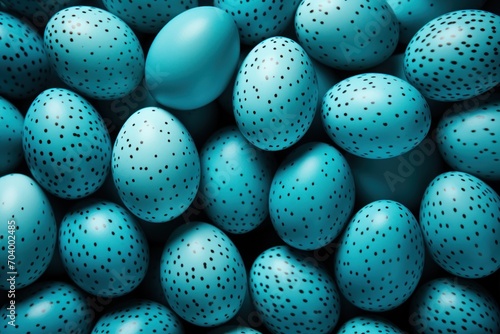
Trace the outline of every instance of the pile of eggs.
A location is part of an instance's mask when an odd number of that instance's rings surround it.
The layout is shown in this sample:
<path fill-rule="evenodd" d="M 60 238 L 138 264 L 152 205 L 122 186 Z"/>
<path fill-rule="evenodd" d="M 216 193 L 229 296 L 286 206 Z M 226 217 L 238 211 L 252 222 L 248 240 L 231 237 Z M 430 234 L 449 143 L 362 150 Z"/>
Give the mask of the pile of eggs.
<path fill-rule="evenodd" d="M 500 333 L 500 80 L 500 7 L 496 1 L 384 0 L 270 0 L 254 1 L 150 0 L 126 1 L 104 0 L 0 1 L 0 275 L 1 333 L 404 333 Z"/>

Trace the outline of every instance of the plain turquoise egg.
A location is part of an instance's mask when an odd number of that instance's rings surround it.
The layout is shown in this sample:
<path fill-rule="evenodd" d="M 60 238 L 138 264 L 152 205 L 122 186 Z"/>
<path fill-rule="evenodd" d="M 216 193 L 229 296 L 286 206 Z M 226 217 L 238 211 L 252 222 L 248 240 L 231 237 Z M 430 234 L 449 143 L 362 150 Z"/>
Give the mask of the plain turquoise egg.
<path fill-rule="evenodd" d="M 222 93 L 228 84 L 237 66 L 240 50 L 240 45 L 238 29 L 230 14 L 218 8 L 206 6 L 202 6 L 188 10 L 180 14 L 166 24 L 153 40 L 146 59 L 145 77 L 147 87 L 155 99 L 164 106 L 182 110 L 196 109 L 213 101 Z"/>

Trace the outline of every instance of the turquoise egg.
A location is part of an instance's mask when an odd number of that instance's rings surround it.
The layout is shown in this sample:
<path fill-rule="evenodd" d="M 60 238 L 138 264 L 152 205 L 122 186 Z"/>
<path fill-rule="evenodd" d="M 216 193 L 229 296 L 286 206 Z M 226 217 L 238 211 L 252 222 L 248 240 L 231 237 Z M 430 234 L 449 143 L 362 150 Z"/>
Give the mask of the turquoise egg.
<path fill-rule="evenodd" d="M 303 0 L 299 5 L 295 15 L 295 31 L 299 42 L 311 57 L 330 67 L 342 70 L 364 70 L 379 64 L 388 58 L 394 51 L 397 45 L 399 36 L 399 27 L 397 19 L 392 9 L 385 0 Z"/>
<path fill-rule="evenodd" d="M 439 101 L 450 102 L 461 101 L 478 96 L 495 87 L 500 81 L 499 71 L 500 61 L 498 49 L 500 45 L 497 29 L 500 25 L 500 16 L 483 10 L 466 9 L 443 14 L 429 21 L 414 34 L 405 51 L 404 70 L 408 81 L 419 90 L 427 98 Z"/>
<path fill-rule="evenodd" d="M 200 154 L 201 164 L 201 174 L 200 193 L 206 205 L 204 210 L 214 224 L 225 231 L 232 233 L 246 233 L 258 227 L 268 216 L 268 203 L 269 191 L 274 171 L 274 160 L 270 153 L 259 149 L 249 143 L 235 126 L 229 126 L 218 131 L 211 136 L 202 149 Z"/>
<path fill-rule="evenodd" d="M 479 178 L 464 172 L 450 171 L 439 175 L 433 179 L 426 189 L 421 201 L 420 212 L 420 224 L 426 245 L 432 257 L 437 264 L 453 275 L 466 278 L 481 278 L 492 274 L 500 268 L 500 231 L 498 227 L 500 220 L 500 197 L 493 188 Z"/>
<path fill-rule="evenodd" d="M 429 131 L 431 123 L 431 116 L 429 106 L 422 94 L 414 87 L 406 81 L 391 75 L 376 73 L 364 73 L 346 78 L 332 87 L 323 97 L 322 114 L 324 127 L 331 139 L 339 146 L 348 152 L 364 158 L 377 159 L 382 159 L 394 157 L 409 151 L 421 143 Z"/>
<path fill-rule="evenodd" d="M 63 333 L 90 333 L 92 326 L 93 318 L 95 315 L 95 309 L 93 309 L 88 295 L 73 285 L 62 281 L 45 281 L 38 282 L 27 288 L 19 291 L 16 295 L 15 300 L 15 310 L 17 314 L 14 324 L 15 326 L 9 324 L 10 318 L 8 317 L 9 311 L 5 311 L 9 305 L 2 306 L 3 314 L 0 330 L 3 334 L 32 333 L 42 334 Z"/>
<path fill-rule="evenodd" d="M 198 191 L 200 179 L 200 161 L 197 148 L 189 132 L 179 120 L 170 113 L 160 108 L 148 107 L 139 110 L 129 117 L 120 130 L 114 145 L 112 157 L 112 175 L 119 195 L 125 206 L 136 216 L 150 222 L 164 222 L 169 221 L 181 215 L 193 201 Z"/>
<path fill-rule="evenodd" d="M 330 333 L 335 327 L 340 317 L 340 296 L 334 280 L 327 271 L 318 264 L 313 255 L 285 246 L 276 246 L 263 251 L 254 261 L 251 267 L 249 277 L 249 287 L 254 304 L 261 317 L 263 322 L 269 331 L 274 334 L 305 333 Z"/>
<path fill-rule="evenodd" d="M 72 199 L 83 198 L 97 191 L 103 184 L 110 170 L 111 150 L 111 141 L 105 124 L 101 116 L 97 111 L 86 99 L 70 90 L 59 88 L 53 88 L 40 93 L 29 107 L 24 120 L 23 145 L 25 159 L 34 178 L 43 188 L 52 194 L 61 198 Z"/>
<path fill-rule="evenodd" d="M 57 227 L 51 204 L 40 186 L 31 178 L 23 174 L 16 173 L 0 177 L 0 215 L 3 220 L 0 225 L 0 255 L 5 260 L 0 263 L 0 290 L 10 290 L 11 281 L 6 280 L 13 274 L 8 274 L 16 271 L 15 288 L 20 289 L 31 284 L 41 277 L 47 269 L 55 252 Z"/>
<path fill-rule="evenodd" d="M 455 170 L 469 173 L 484 180 L 500 181 L 500 128 L 498 125 L 500 122 L 500 103 L 499 98 L 484 102 L 478 98 L 466 101 L 468 104 L 456 105 L 443 115 L 438 123 L 436 135 L 437 145 L 441 154 L 446 162 Z"/>
<path fill-rule="evenodd" d="M 414 333 L 430 334 L 435 333 L 500 333 L 500 309 L 498 303 L 490 292 L 477 282 L 470 280 L 459 279 L 452 276 L 432 280 L 420 286 L 412 297 L 409 309 L 409 322 Z"/>
<path fill-rule="evenodd" d="M 354 179 L 349 166 L 343 155 L 334 147 L 325 143 L 313 142 L 298 147 L 289 154 L 279 167 L 273 178 L 269 196 L 269 206 L 271 221 L 278 234 L 288 245 L 303 250 L 315 250 L 327 245 L 339 235 L 347 223 L 354 207 L 355 193 Z"/>
<path fill-rule="evenodd" d="M 127 95 L 137 87 L 143 78 L 144 74 L 144 55 L 141 44 L 133 31 L 126 23 L 116 16 L 105 10 L 90 6 L 75 6 L 63 9 L 52 16 L 44 31 L 44 43 L 51 64 L 60 79 L 74 90 L 89 97 L 102 100 L 113 99 Z"/>
<path fill-rule="evenodd" d="M 58 246 L 64 268 L 72 280 L 81 288 L 87 292 L 99 297 L 115 297 L 122 296 L 134 290 L 142 281 L 146 274 L 149 262 L 149 251 L 147 239 L 135 217 L 119 205 L 108 201 L 91 199 L 80 202 L 74 207 L 69 210 L 63 218 L 59 228 L 59 235 Z"/>
<path fill-rule="evenodd" d="M 343 233 L 339 241 L 340 246 L 335 254 L 334 270 L 337 283 L 342 294 L 352 304 L 365 311 L 380 312 L 391 310 L 401 305 L 408 300 L 417 287 L 423 272 L 425 255 L 424 240 L 416 218 L 409 210 L 398 202 L 387 200 L 380 200 L 369 204 L 360 209 L 354 216 Z"/>
<path fill-rule="evenodd" d="M 243 304 L 247 289 L 247 275 L 244 263 L 238 249 L 228 236 L 220 229 L 208 223 L 200 222 L 191 222 L 178 227 L 166 242 L 161 260 L 161 282 L 166 299 L 173 311 L 186 321 L 192 324 L 203 327 L 211 327 L 224 324 L 237 314 Z"/>
<path fill-rule="evenodd" d="M 0 12 L 0 39 L 1 43 L 0 62 L 0 94 L 10 99 L 22 99 L 34 96 L 44 89 L 50 75 L 51 69 L 47 51 L 44 47 L 43 39 L 35 29 L 27 23 L 16 17 L 4 12 Z"/>
<path fill-rule="evenodd" d="M 233 92 L 233 110 L 237 126 L 248 141 L 260 149 L 271 151 L 278 151 L 286 149 L 299 141 L 311 126 L 316 110 L 318 98 L 318 87 L 315 70 L 308 55 L 297 42 L 285 37 L 271 37 L 257 44 L 246 57 L 241 65 L 237 75 Z"/>
<path fill-rule="evenodd" d="M 215 100 L 224 90 L 229 83 L 237 65 L 240 49 L 240 44 L 237 26 L 231 16 L 221 9 L 210 6 L 202 6 L 187 10 L 178 15 L 165 25 L 156 36 L 152 43 L 146 58 L 145 72 L 146 86 L 156 100 L 164 106 L 182 110 L 189 110 L 201 107 Z"/>

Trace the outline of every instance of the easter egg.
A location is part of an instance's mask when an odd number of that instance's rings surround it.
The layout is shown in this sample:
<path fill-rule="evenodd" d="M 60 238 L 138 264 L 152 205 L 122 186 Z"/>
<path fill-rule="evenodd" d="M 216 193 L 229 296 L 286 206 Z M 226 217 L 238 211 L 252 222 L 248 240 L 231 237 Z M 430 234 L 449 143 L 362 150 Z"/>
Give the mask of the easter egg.
<path fill-rule="evenodd" d="M 65 270 L 73 281 L 81 288 L 87 292 L 100 297 L 116 297 L 125 295 L 135 289 L 145 277 L 149 262 L 149 251 L 146 237 L 134 217 L 122 207 L 112 202 L 92 199 L 80 202 L 65 215 L 59 228 L 59 251 Z"/>
<path fill-rule="evenodd" d="M 433 280 L 422 285 L 412 297 L 409 311 L 410 313 L 409 322 L 412 328 L 416 332 L 425 334 L 430 333 L 500 333 L 500 309 L 497 302 L 484 288 L 477 283 L 469 280 L 458 279 L 454 277 L 446 277 Z"/>
<path fill-rule="evenodd" d="M 257 1 L 215 0 L 213 5 L 224 10 L 232 16 L 238 28 L 241 42 L 248 45 L 254 45 L 265 39 L 275 36 L 281 36 L 285 31 L 287 27 L 293 20 L 295 12 L 299 4 L 300 0 L 285 1 L 287 0 L 271 1 L 269 0 Z"/>
<path fill-rule="evenodd" d="M 500 81 L 498 73 L 500 62 L 498 49 L 500 45 L 497 29 L 500 25 L 500 16 L 486 11 L 469 9 L 444 14 L 430 21 L 417 31 L 409 43 L 405 51 L 405 61 L 404 68 L 407 79 L 414 86 L 426 97 L 434 100 L 451 102 L 460 101 L 475 97 L 486 92 L 496 86 Z"/>
<path fill-rule="evenodd" d="M 44 31 L 44 43 L 52 66 L 59 77 L 63 82 L 76 91 L 94 99 L 112 99 L 126 95 L 134 90 L 140 83 L 144 75 L 144 54 L 140 43 L 132 29 L 124 22 L 116 16 L 104 10 L 89 6 L 74 6 L 61 10 L 52 16 Z"/>
<path fill-rule="evenodd" d="M 159 303 L 143 299 L 131 299 L 113 308 L 100 317 L 90 333 L 94 334 L 117 333 L 157 333 L 180 334 L 184 334 L 183 326 L 176 315 L 166 306 Z"/>
<path fill-rule="evenodd" d="M 454 170 L 466 172 L 482 179 L 487 180 L 500 180 L 500 130 L 498 126 L 500 122 L 500 101 L 496 100 L 490 102 L 482 103 L 475 101 L 471 101 L 472 106 L 465 110 L 458 108 L 454 108 L 442 116 L 437 128 L 437 142 L 439 150 L 445 160 Z"/>
<path fill-rule="evenodd" d="M 111 0 L 102 0 L 103 4 L 107 10 L 121 18 L 135 30 L 141 32 L 153 34 L 157 33 L 172 19 L 184 11 L 192 8 L 198 6 L 198 0 L 143 0 L 132 2 L 133 1 Z"/>
<path fill-rule="evenodd" d="M 202 222 L 192 222 L 183 225 L 175 230 L 166 243 L 161 261 L 161 275 L 163 291 L 170 306 L 181 318 L 190 323 L 203 327 L 209 327 L 224 324 L 238 312 L 242 305 L 247 288 L 247 276 L 243 261 L 239 252 L 235 245 L 223 231 L 210 224 Z"/>
<path fill-rule="evenodd" d="M 44 89 L 51 71 L 48 55 L 44 47 L 43 39 L 33 27 L 17 18 L 5 12 L 0 12 L 0 39 L 1 43 L 0 62 L 0 95 L 10 99 L 22 99 L 34 96 Z"/>
<path fill-rule="evenodd" d="M 382 159 L 394 157 L 409 151 L 418 145 L 425 137 L 430 129 L 431 119 L 429 107 L 425 99 L 419 91 L 407 82 L 401 79 L 390 75 L 375 73 L 364 73 L 347 78 L 332 87 L 324 96 L 322 108 L 323 124 L 329 136 L 335 143 L 348 152 L 361 157 L 375 159 Z"/>
<path fill-rule="evenodd" d="M 410 211 L 398 202 L 387 200 L 379 200 L 365 206 L 357 212 L 347 226 L 339 241 L 340 245 L 335 255 L 335 262 L 334 266 L 336 281 L 343 296 L 354 305 L 366 311 L 380 312 L 393 309 L 404 303 L 415 290 L 423 272 L 425 249 L 421 230 L 416 219 Z"/>
<path fill-rule="evenodd" d="M 264 251 L 255 259 L 250 270 L 249 285 L 254 304 L 267 328 L 274 334 L 303 333 L 330 333 L 338 322 L 340 311 L 340 301 L 337 287 L 332 277 L 315 262 L 314 258 L 308 257 L 306 253 L 295 250 L 287 246 L 275 246 Z"/>
<path fill-rule="evenodd" d="M 31 284 L 44 274 L 49 265 L 55 251 L 57 230 L 56 223 L 51 205 L 47 197 L 39 185 L 32 179 L 25 175 L 16 173 L 0 177 L 0 215 L 2 219 L 0 237 L 0 254 L 4 260 L 0 264 L 0 289 L 5 290 L 20 289 Z"/>
<path fill-rule="evenodd" d="M 233 94 L 233 109 L 237 126 L 248 141 L 260 149 L 271 151 L 278 151 L 288 148 L 300 140 L 309 128 L 315 115 L 318 96 L 318 89 L 315 71 L 310 59 L 301 46 L 291 39 L 284 37 L 272 37 L 261 42 L 252 49 L 242 63 L 236 78 Z"/>
<path fill-rule="evenodd" d="M 480 278 L 491 274 L 500 268 L 500 231 L 498 227 L 500 219 L 500 197 L 490 186 L 483 181 L 467 173 L 451 171 L 441 174 L 434 179 L 428 186 L 422 199 L 420 210 L 420 223 L 426 245 L 436 263 L 444 269 L 454 275 L 466 278 Z"/>
<path fill-rule="evenodd" d="M 458 0 L 450 1 L 428 0 L 386 0 L 393 10 L 396 16 L 400 26 L 399 42 L 403 44 L 408 44 L 411 39 L 420 28 L 433 19 L 448 12 L 464 9 L 478 9 L 482 7 L 487 0 Z"/>
<path fill-rule="evenodd" d="M 260 150 L 249 143 L 235 126 L 230 126 L 222 129 L 213 134 L 206 142 L 200 153 L 201 168 L 200 196 L 202 196 L 206 206 L 204 210 L 213 223 L 225 231 L 232 233 L 246 233 L 258 227 L 268 216 L 268 197 L 274 170 L 274 160 L 269 152 Z"/>
<path fill-rule="evenodd" d="M 0 96 L 0 118 L 1 122 L 0 129 L 0 157 L 2 157 L 0 161 L 0 176 L 13 172 L 16 167 L 21 163 L 23 156 L 22 136 L 24 121 L 24 117 L 18 109 L 11 102 Z"/>
<path fill-rule="evenodd" d="M 320 248 L 332 242 L 341 232 L 351 215 L 354 205 L 355 193 L 354 182 L 350 167 L 341 153 L 334 147 L 325 143 L 316 142 L 302 145 L 293 150 L 287 158 L 281 164 L 273 178 L 269 198 L 269 205 L 271 221 L 279 236 L 290 246 L 304 250 L 312 250 Z"/>
<path fill-rule="evenodd" d="M 202 6 L 187 10 L 175 17 L 163 27 L 155 37 L 147 54 L 145 69 L 146 86 L 156 100 L 164 106 L 182 110 L 187 110 L 199 108 L 215 100 L 224 90 L 229 82 L 237 66 L 240 49 L 238 30 L 231 16 L 221 9 L 211 6 Z"/>
<path fill-rule="evenodd" d="M 102 185 L 110 170 L 111 150 L 111 141 L 102 117 L 88 101 L 78 94 L 66 89 L 58 88 L 52 88 L 40 93 L 29 107 L 24 120 L 23 145 L 25 159 L 34 178 L 45 190 L 58 197 L 69 199 L 75 199 L 87 196 L 98 190 Z"/>
<path fill-rule="evenodd" d="M 114 145 L 112 157 L 112 176 L 120 197 L 124 204 L 135 216 L 150 222 L 165 222 L 180 216 L 189 206 L 193 201 L 198 190 L 200 179 L 200 162 L 198 152 L 191 136 L 182 123 L 170 113 L 160 108 L 148 107 L 139 110 L 129 117 L 120 130 Z"/>
<path fill-rule="evenodd" d="M 88 300 L 89 297 L 76 287 L 68 283 L 60 281 L 45 281 L 36 283 L 31 286 L 16 293 L 14 306 L 14 320 L 8 316 L 13 313 L 8 309 L 12 304 L 1 307 L 5 310 L 0 328 L 3 334 L 28 333 L 46 334 L 59 333 L 90 333 L 94 312 Z"/>
<path fill-rule="evenodd" d="M 389 334 L 399 334 L 403 333 L 401 329 L 398 328 L 394 325 L 388 321 L 379 317 L 371 316 L 357 316 L 347 321 L 338 329 L 337 333 L 340 334 L 380 333 Z"/>
<path fill-rule="evenodd" d="M 302 0 L 296 12 L 295 19 L 295 31 L 299 42 L 311 57 L 333 68 L 344 70 L 363 70 L 374 66 L 386 60 L 394 51 L 397 45 L 399 37 L 399 25 L 396 17 L 391 7 L 383 0 L 352 0 L 348 1 L 340 0 Z"/>

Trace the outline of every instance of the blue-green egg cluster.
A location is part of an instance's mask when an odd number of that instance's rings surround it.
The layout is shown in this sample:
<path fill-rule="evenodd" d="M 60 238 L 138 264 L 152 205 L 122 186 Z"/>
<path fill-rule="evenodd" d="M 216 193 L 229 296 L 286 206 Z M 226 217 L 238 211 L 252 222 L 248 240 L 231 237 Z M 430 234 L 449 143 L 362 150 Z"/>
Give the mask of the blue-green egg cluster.
<path fill-rule="evenodd" d="M 137 334 L 142 333 L 250 334 L 383 333 L 500 333 L 500 149 L 499 104 L 500 10 L 496 0 L 287 0 L 4 0 L 0 2 L 0 277 L 1 333 Z"/>

